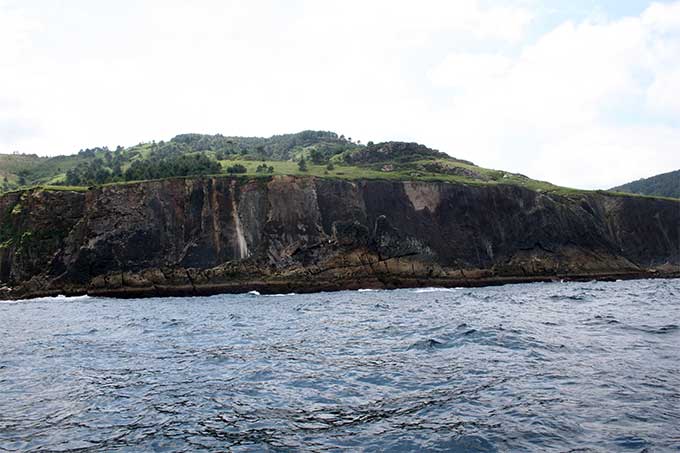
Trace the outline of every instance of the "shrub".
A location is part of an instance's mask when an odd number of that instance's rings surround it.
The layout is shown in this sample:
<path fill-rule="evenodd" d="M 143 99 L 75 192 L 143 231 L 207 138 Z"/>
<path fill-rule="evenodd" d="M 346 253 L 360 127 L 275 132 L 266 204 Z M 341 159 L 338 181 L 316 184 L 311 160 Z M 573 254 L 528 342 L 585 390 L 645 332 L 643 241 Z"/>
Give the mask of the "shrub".
<path fill-rule="evenodd" d="M 247 169 L 244 165 L 240 164 L 236 164 L 227 168 L 227 172 L 231 174 L 235 174 L 246 173 Z"/>

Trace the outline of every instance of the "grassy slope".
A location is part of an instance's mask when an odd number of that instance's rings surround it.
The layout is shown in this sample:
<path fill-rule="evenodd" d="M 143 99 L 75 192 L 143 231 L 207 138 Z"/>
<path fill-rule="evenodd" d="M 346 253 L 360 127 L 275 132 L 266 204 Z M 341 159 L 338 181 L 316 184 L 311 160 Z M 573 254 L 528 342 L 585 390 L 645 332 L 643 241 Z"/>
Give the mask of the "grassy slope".
<path fill-rule="evenodd" d="M 680 170 L 670 172 L 661 174 L 631 182 L 611 189 L 610 190 L 619 192 L 670 197 L 680 197 Z"/>
<path fill-rule="evenodd" d="M 266 160 L 266 165 L 274 167 L 274 175 L 286 175 L 309 176 L 355 180 L 360 179 L 404 180 L 419 181 L 437 181 L 475 185 L 485 185 L 502 184 L 522 186 L 535 191 L 558 194 L 564 196 L 577 195 L 593 192 L 556 186 L 547 182 L 539 181 L 503 171 L 487 169 L 449 159 L 432 159 L 410 162 L 405 165 L 396 165 L 394 171 L 385 172 L 381 170 L 381 164 L 360 166 L 343 164 L 339 155 L 332 159 L 335 163 L 335 169 L 328 171 L 325 165 L 315 165 L 308 161 L 307 172 L 300 171 L 296 162 L 289 160 Z M 0 178 L 6 176 L 11 185 L 6 191 L 17 189 L 18 176 L 22 171 L 30 173 L 26 178 L 26 187 L 37 186 L 47 190 L 84 190 L 88 188 L 57 185 L 64 181 L 66 171 L 88 159 L 79 155 L 61 156 L 49 158 L 30 155 L 0 155 Z M 223 174 L 227 174 L 226 168 L 236 164 L 241 164 L 247 168 L 247 172 L 238 176 L 255 177 L 268 177 L 272 174 L 256 173 L 256 167 L 261 164 L 262 160 L 232 154 L 228 159 L 220 160 L 223 170 Z M 455 175 L 422 170 L 422 164 L 438 162 L 448 167 L 457 167 L 481 175 L 484 179 L 477 179 L 460 175 Z M 150 153 L 152 143 L 135 145 L 125 151 L 134 157 L 124 165 L 123 169 L 127 168 L 134 160 L 143 159 Z M 308 155 L 307 149 L 303 148 L 291 153 L 296 158 Z M 612 195 L 629 196 L 646 196 L 607 192 Z M 207 155 L 215 156 L 213 151 L 205 151 Z M 654 198 L 676 199 L 666 197 L 652 196 Z M 0 192 L 2 192 L 2 179 L 0 179 Z M 122 182 L 113 184 L 124 184 L 128 182 Z M 104 157 L 98 153 L 96 157 Z"/>

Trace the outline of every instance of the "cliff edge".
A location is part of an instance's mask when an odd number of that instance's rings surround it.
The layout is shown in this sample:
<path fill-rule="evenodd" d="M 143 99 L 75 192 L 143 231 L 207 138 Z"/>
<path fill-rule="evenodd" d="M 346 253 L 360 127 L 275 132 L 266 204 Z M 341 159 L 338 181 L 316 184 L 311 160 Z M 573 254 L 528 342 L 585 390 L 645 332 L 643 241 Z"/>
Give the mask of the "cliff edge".
<path fill-rule="evenodd" d="M 110 295 L 122 297 L 205 294 L 248 291 L 279 292 L 418 286 L 466 286 L 560 279 L 625 278 L 680 275 L 680 201 L 594 193 L 552 194 L 513 185 L 470 185 L 442 182 L 338 179 L 285 176 L 255 178 L 222 176 L 173 179 L 105 186 L 82 191 L 32 189 L 0 195 L 0 300 L 64 294 Z"/>

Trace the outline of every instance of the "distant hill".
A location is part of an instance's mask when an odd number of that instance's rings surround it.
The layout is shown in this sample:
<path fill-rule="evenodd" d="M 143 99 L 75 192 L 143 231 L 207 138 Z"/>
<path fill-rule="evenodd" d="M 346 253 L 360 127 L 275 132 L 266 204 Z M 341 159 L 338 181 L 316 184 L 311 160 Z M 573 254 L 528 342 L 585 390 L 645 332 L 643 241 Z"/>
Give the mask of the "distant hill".
<path fill-rule="evenodd" d="M 645 195 L 680 198 L 680 170 L 674 171 L 631 182 L 611 189 L 613 191 Z"/>

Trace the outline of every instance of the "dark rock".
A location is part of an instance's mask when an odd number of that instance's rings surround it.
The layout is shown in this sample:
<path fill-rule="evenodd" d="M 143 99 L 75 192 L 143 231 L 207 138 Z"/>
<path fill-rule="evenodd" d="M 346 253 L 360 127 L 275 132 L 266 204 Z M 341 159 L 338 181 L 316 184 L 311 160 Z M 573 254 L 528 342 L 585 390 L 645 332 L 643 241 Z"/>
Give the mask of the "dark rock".
<path fill-rule="evenodd" d="M 251 291 L 280 292 L 416 286 L 466 286 L 561 279 L 656 277 L 680 276 L 680 201 L 589 193 L 564 196 L 541 193 L 513 185 L 471 186 L 434 182 L 330 180 L 307 177 L 276 177 L 252 180 L 223 177 L 175 179 L 95 188 L 85 192 L 29 190 L 0 196 L 0 298 L 16 298 L 56 294 L 94 294 L 129 297 Z"/>
<path fill-rule="evenodd" d="M 385 162 L 390 165 L 395 162 L 401 163 L 424 159 L 433 159 L 438 158 L 473 165 L 471 162 L 453 158 L 447 154 L 420 144 L 411 142 L 400 142 L 390 141 L 371 145 L 354 150 L 351 154 L 347 154 L 346 162 L 356 164 L 381 163 Z"/>
<path fill-rule="evenodd" d="M 368 245 L 371 236 L 369 230 L 366 226 L 355 220 L 346 222 L 338 221 L 333 222 L 332 231 L 333 240 L 339 244 L 345 246 L 358 246 L 360 247 Z"/>

